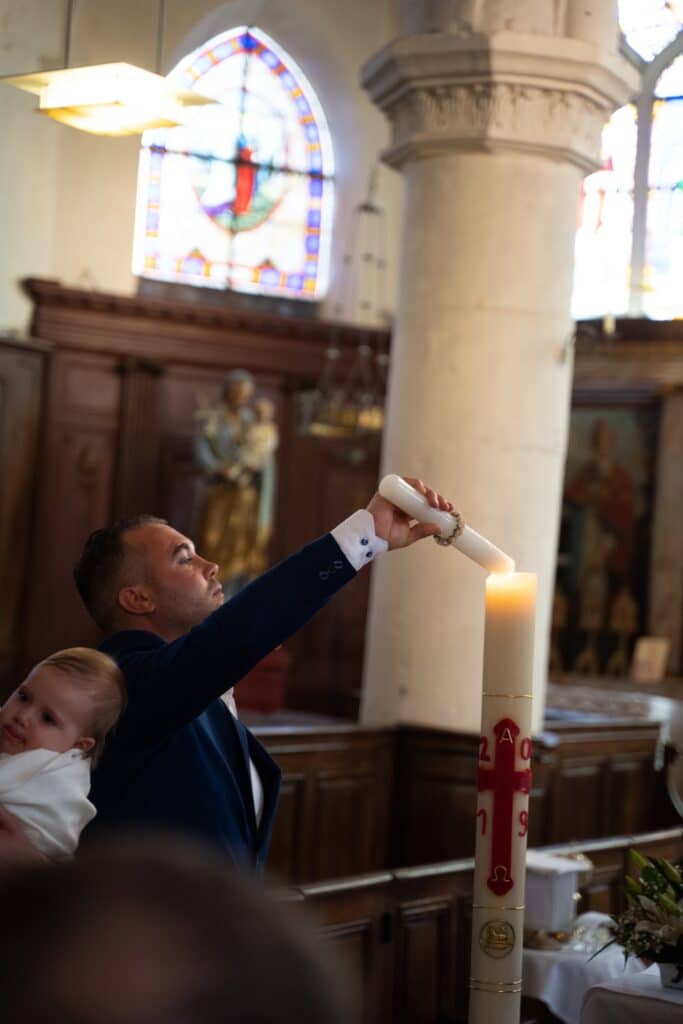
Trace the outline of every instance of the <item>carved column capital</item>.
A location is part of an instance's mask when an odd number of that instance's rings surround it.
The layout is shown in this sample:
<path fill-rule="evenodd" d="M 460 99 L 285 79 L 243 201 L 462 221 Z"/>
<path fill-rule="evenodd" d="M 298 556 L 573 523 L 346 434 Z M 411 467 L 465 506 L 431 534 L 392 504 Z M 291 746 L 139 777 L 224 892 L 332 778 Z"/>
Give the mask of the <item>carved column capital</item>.
<path fill-rule="evenodd" d="M 447 152 L 505 150 L 538 154 L 577 165 L 584 174 L 598 168 L 601 130 L 611 111 L 629 99 L 636 87 L 635 72 L 618 56 L 599 53 L 595 47 L 574 39 L 495 33 L 488 37 L 482 34 L 401 37 L 374 57 L 364 66 L 363 85 L 391 121 L 392 142 L 383 156 L 387 163 L 399 167 L 408 160 Z"/>

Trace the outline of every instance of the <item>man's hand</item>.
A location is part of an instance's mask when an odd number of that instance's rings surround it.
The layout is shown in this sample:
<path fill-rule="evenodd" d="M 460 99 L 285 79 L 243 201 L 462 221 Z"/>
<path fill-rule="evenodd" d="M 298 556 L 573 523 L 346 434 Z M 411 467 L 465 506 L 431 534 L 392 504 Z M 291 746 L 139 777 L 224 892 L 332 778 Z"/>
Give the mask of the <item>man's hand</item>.
<path fill-rule="evenodd" d="M 425 537 L 439 534 L 439 527 L 432 524 L 415 523 L 411 526 L 412 519 L 385 499 L 377 492 L 366 508 L 374 517 L 376 535 L 388 542 L 390 550 L 407 546 Z M 432 489 L 425 486 L 423 482 L 417 478 L 405 477 L 406 482 L 424 496 L 432 507 L 451 512 L 454 505 Z"/>
<path fill-rule="evenodd" d="M 48 863 L 48 859 L 29 842 L 18 819 L 11 814 L 0 804 L 0 870 L 7 867 L 23 864 L 38 863 Z"/>

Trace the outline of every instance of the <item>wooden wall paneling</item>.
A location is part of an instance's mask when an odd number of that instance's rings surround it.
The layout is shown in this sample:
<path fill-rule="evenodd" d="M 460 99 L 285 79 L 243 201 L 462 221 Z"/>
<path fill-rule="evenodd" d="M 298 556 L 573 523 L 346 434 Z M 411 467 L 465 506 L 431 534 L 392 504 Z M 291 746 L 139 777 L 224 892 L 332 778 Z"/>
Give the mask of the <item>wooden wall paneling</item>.
<path fill-rule="evenodd" d="M 318 772 L 312 787 L 312 847 L 310 852 L 311 880 L 358 873 L 368 864 L 375 866 L 383 865 L 386 852 L 386 837 L 389 825 L 388 815 L 392 772 L 392 754 L 389 742 L 355 747 L 352 764 L 342 753 Z"/>
<path fill-rule="evenodd" d="M 306 773 L 294 771 L 290 768 L 284 770 L 276 821 L 272 837 L 268 860 L 268 876 L 286 884 L 293 884 L 305 878 L 305 866 L 302 855 L 302 838 L 305 834 Z"/>
<path fill-rule="evenodd" d="M 153 508 L 158 490 L 159 448 L 158 399 L 158 380 L 164 369 L 160 364 L 135 357 L 119 360 L 116 369 L 121 378 L 119 425 L 112 514 L 114 519 L 135 515 Z"/>
<path fill-rule="evenodd" d="M 399 865 L 415 865 L 447 860 L 472 854 L 474 848 L 475 832 L 474 826 L 476 805 L 476 770 L 478 755 L 478 737 L 450 734 L 435 730 L 407 727 L 398 730 L 398 753 L 396 799 L 394 815 L 394 864 Z"/>
<path fill-rule="evenodd" d="M 283 882 L 310 882 L 375 870 L 387 864 L 390 803 L 393 780 L 393 739 L 389 732 L 339 727 L 333 730 L 299 730 L 295 735 L 279 730 L 255 730 L 283 771 L 284 806 L 285 814 L 276 821 L 273 842 L 273 854 L 269 859 L 269 871 Z"/>
<path fill-rule="evenodd" d="M 559 759 L 556 772 L 555 789 L 555 821 L 551 842 L 564 842 L 596 837 L 604 834 L 605 824 L 602 815 L 604 804 L 603 790 L 606 783 L 606 771 L 603 757 L 594 756 L 566 756 Z"/>
<path fill-rule="evenodd" d="M 579 912 L 594 911 L 609 914 L 617 912 L 622 903 L 621 889 L 624 873 L 623 850 L 616 848 L 608 848 L 603 850 L 599 849 L 586 854 L 594 865 L 588 883 L 581 889 L 582 898 L 578 906 Z"/>
<path fill-rule="evenodd" d="M 362 1001 L 362 1021 L 366 1024 L 393 1024 L 392 1001 L 393 960 L 391 894 L 394 879 L 390 873 L 384 872 L 336 882 L 301 887 L 307 906 L 317 917 L 322 932 L 345 967 L 350 970 L 359 985 Z"/>
<path fill-rule="evenodd" d="M 551 832 L 554 806 L 553 797 L 554 792 L 553 783 L 556 759 L 555 752 L 556 743 L 553 737 L 542 736 L 534 738 L 532 752 L 532 787 L 529 798 L 529 822 L 528 845 L 532 847 L 547 844 Z"/>
<path fill-rule="evenodd" d="M 256 732 L 283 769 L 285 784 L 282 815 L 277 824 L 271 868 L 284 882 L 308 881 L 383 868 L 412 867 L 474 855 L 475 772 L 478 748 L 477 737 L 407 726 L 392 730 L 358 728 L 350 725 L 331 727 L 266 728 L 255 725 Z M 653 783 L 654 733 L 651 727 L 616 730 L 598 724 L 590 731 L 561 734 L 544 733 L 534 741 L 532 805 L 530 820 L 531 845 L 537 847 L 555 843 L 592 841 L 602 836 L 645 832 L 650 827 L 666 827 L 668 819 L 654 821 Z"/>
<path fill-rule="evenodd" d="M 472 867 L 469 861 L 460 865 L 446 865 L 396 871 L 394 963 L 394 1020 L 403 1024 L 429 1024 L 442 1019 L 452 1020 L 458 1011 L 463 1009 L 467 1001 L 467 974 L 469 966 L 469 945 L 466 934 L 466 904 L 471 902 Z"/>
<path fill-rule="evenodd" d="M 2 568 L 2 588 L 0 592 L 0 699 L 8 695 L 16 681 L 21 612 L 28 576 L 27 566 L 33 525 L 33 504 L 42 402 L 44 366 L 50 347 L 35 341 L 19 344 L 11 338 L 0 338 L 0 466 L 0 564 Z"/>
<path fill-rule="evenodd" d="M 473 859 L 338 880 L 299 888 L 306 906 L 317 915 L 321 932 L 346 954 L 364 983 L 365 1020 L 406 1024 L 465 1022 L 467 1014 Z M 594 910 L 614 914 L 623 908 L 622 886 L 625 874 L 632 869 L 628 863 L 628 849 L 634 847 L 649 855 L 664 856 L 675 862 L 683 853 L 683 827 L 664 832 L 597 840 L 577 844 L 546 847 L 547 851 L 562 855 L 585 854 L 595 867 L 584 889 L 579 911 Z M 539 1004 L 530 1005 L 526 1000 L 522 1018 L 525 1024 L 557 1024 L 557 1020 Z"/>
<path fill-rule="evenodd" d="M 288 646 L 295 658 L 289 689 L 290 704 L 355 719 L 359 708 L 366 620 L 371 569 L 364 570 L 336 596 L 331 604 L 317 614 L 314 620 L 294 637 Z M 365 507 L 376 489 L 378 472 L 377 452 L 372 448 L 364 461 L 355 464 L 348 455 L 349 449 L 294 434 L 290 441 L 291 485 L 287 498 L 285 526 L 292 549 L 331 529 L 357 509 Z M 309 485 L 302 491 L 305 480 Z"/>
<path fill-rule="evenodd" d="M 642 832 L 654 827 L 653 813 L 655 808 L 653 797 L 656 787 L 656 774 L 652 754 L 648 751 L 640 752 L 634 751 L 613 755 L 609 760 L 607 782 L 605 835 Z"/>
<path fill-rule="evenodd" d="M 611 726 L 607 721 L 592 728 L 581 726 L 556 727 L 557 746 L 556 751 L 557 765 L 554 773 L 552 805 L 553 821 L 545 842 L 563 842 L 631 832 L 643 832 L 657 824 L 654 820 L 657 779 L 654 764 L 659 728 L 650 722 L 636 723 L 615 722 Z"/>
<path fill-rule="evenodd" d="M 52 356 L 49 388 L 39 461 L 34 542 L 29 572 L 32 583 L 26 601 L 22 669 L 26 669 L 55 649 L 80 643 L 98 643 L 99 633 L 82 606 L 73 582 L 72 572 L 88 534 L 111 520 L 118 431 L 121 384 L 114 358 L 84 353 L 58 352 Z"/>

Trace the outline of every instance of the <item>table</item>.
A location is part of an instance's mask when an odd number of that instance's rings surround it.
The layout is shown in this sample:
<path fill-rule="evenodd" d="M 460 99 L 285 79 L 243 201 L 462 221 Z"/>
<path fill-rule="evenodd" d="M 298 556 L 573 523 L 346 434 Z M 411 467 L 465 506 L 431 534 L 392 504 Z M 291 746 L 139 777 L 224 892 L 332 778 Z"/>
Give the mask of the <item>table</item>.
<path fill-rule="evenodd" d="M 580 1024 L 680 1024 L 683 1019 L 683 991 L 661 987 L 658 965 L 654 964 L 648 970 L 605 984 L 599 984 L 589 989 L 584 998 L 580 1016 Z"/>
<path fill-rule="evenodd" d="M 523 976 L 522 989 L 523 995 L 542 1001 L 556 1017 L 568 1024 L 579 1024 L 582 1002 L 587 991 L 594 986 L 644 972 L 643 963 L 630 957 L 625 968 L 623 952 L 620 947 L 610 947 L 591 960 L 589 953 L 566 950 L 552 951 L 523 949 Z"/>

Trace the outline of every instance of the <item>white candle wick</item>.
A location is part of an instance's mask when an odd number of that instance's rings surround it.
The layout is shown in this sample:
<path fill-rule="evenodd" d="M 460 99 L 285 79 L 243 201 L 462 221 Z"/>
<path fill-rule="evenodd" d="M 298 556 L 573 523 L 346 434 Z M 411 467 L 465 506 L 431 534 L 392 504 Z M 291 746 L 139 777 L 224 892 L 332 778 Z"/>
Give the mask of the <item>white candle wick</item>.
<path fill-rule="evenodd" d="M 440 537 L 454 546 L 491 573 L 498 575 L 507 575 L 515 571 L 515 562 L 508 555 L 466 524 L 458 531 L 458 520 L 452 513 L 431 507 L 426 498 L 416 490 L 401 477 L 395 474 L 389 474 L 382 479 L 379 486 L 379 493 L 387 500 L 419 522 L 432 523 L 440 527 Z"/>

